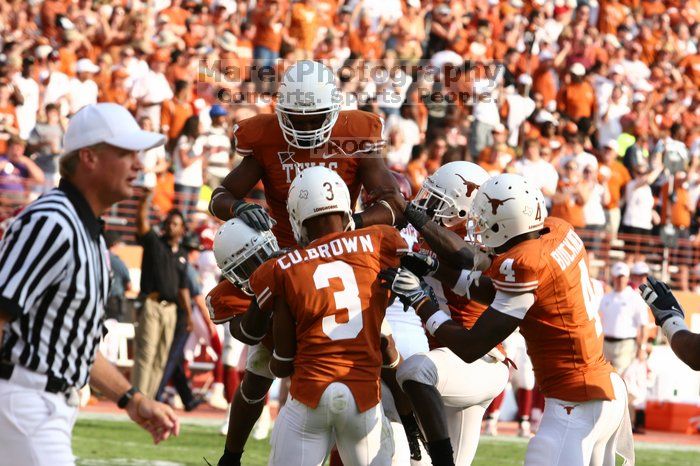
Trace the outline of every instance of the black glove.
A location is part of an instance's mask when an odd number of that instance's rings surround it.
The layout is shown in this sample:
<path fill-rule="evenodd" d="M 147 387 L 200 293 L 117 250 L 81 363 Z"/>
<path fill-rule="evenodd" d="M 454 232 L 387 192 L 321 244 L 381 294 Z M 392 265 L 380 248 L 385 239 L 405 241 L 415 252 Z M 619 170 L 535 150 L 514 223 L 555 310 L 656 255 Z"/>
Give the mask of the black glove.
<path fill-rule="evenodd" d="M 404 305 L 404 311 L 407 311 L 409 307 L 414 307 L 427 298 L 436 301 L 432 288 L 414 274 L 408 270 L 403 268 L 399 269 L 386 269 L 380 272 L 378 276 L 379 277 L 381 286 L 392 291 L 396 296 Z"/>
<path fill-rule="evenodd" d="M 425 212 L 425 211 L 417 207 L 412 203 L 412 202 L 408 203 L 404 212 L 404 216 L 408 223 L 412 224 L 415 229 L 420 232 L 427 222 L 431 220 Z"/>
<path fill-rule="evenodd" d="M 670 318 L 676 316 L 684 319 L 684 312 L 681 306 L 666 283 L 659 281 L 652 277 L 648 277 L 647 284 L 640 284 L 639 291 L 643 298 L 650 307 L 655 318 L 656 325 L 661 326 Z"/>
<path fill-rule="evenodd" d="M 439 265 L 438 259 L 426 254 L 410 251 L 401 257 L 401 267 L 407 269 L 417 276 L 419 277 L 430 276 L 436 271 Z"/>
<path fill-rule="evenodd" d="M 241 200 L 242 201 L 237 201 L 232 210 L 233 215 L 235 218 L 239 218 L 249 226 L 259 231 L 263 231 L 270 230 L 271 228 L 276 222 L 270 217 L 262 206 L 255 204 L 246 202 Z"/>

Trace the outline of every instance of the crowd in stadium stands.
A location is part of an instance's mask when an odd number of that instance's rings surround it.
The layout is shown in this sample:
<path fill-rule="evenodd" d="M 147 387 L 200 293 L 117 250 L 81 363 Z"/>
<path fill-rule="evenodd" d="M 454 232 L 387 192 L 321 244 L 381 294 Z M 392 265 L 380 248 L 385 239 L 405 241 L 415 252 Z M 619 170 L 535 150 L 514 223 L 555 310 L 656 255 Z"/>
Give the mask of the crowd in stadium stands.
<path fill-rule="evenodd" d="M 211 192 L 236 163 L 234 124 L 256 114 L 274 111 L 270 85 L 256 78 L 258 70 L 271 68 L 279 72 L 295 60 L 305 58 L 321 59 L 337 71 L 345 108 L 361 108 L 384 116 L 388 165 L 409 177 L 415 193 L 425 178 L 447 161 L 472 160 L 491 173 L 515 172 L 538 184 L 548 199 L 551 215 L 562 217 L 584 232 L 593 257 L 621 238 L 640 247 L 675 240 L 670 257 L 680 263 L 676 285 L 688 289 L 696 248 L 687 247 L 698 236 L 700 188 L 700 0 L 298 0 L 200 0 L 102 1 L 84 0 L 0 1 L 0 220 L 57 183 L 63 133 L 68 118 L 88 103 L 113 101 L 131 110 L 143 128 L 165 133 L 168 143 L 143 154 L 144 173 L 138 183 L 153 193 L 154 212 L 161 217 L 175 205 L 191 220 L 201 218 Z"/>

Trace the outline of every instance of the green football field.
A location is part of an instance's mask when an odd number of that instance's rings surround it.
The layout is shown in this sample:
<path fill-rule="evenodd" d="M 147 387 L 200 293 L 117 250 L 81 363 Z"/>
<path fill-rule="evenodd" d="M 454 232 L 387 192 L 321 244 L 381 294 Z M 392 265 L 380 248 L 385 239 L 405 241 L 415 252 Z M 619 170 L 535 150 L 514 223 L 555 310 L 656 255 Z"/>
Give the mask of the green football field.
<path fill-rule="evenodd" d="M 146 433 L 131 423 L 119 421 L 90 420 L 80 419 L 75 427 L 73 439 L 74 452 L 78 459 L 78 465 L 87 466 L 154 465 L 152 466 L 205 465 L 204 457 L 215 466 L 223 447 L 224 438 L 219 435 L 216 428 L 192 425 L 184 425 L 178 438 L 171 439 L 157 447 L 153 445 Z M 502 439 L 482 438 L 475 460 L 473 464 L 477 466 L 499 466 L 522 465 L 524 456 L 526 441 L 519 439 Z M 637 466 L 690 466 L 700 464 L 700 449 L 685 449 L 677 447 L 662 447 L 640 444 L 637 449 Z M 242 465 L 249 466 L 262 466 L 267 464 L 268 441 L 250 441 Z"/>

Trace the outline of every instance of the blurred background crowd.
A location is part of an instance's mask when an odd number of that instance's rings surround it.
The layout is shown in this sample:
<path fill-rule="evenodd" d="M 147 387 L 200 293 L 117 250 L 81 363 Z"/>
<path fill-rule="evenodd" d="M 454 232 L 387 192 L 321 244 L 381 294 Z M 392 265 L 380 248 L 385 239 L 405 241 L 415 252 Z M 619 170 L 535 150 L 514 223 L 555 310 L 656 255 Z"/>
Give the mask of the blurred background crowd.
<path fill-rule="evenodd" d="M 115 102 L 130 109 L 143 127 L 167 135 L 167 145 L 142 154 L 145 170 L 139 182 L 152 195 L 152 218 L 161 219 L 175 206 L 182 212 L 189 234 L 188 251 L 210 248 L 213 220 L 205 211 L 211 192 L 237 162 L 233 126 L 244 118 L 275 111 L 270 87 L 256 79 L 254 69 L 268 66 L 279 72 L 301 57 L 322 60 L 337 72 L 345 108 L 358 108 L 383 115 L 388 146 L 387 161 L 393 170 L 406 174 L 416 193 L 423 180 L 443 164 L 455 160 L 474 161 L 491 173 L 512 172 L 524 175 L 543 189 L 552 215 L 564 218 L 579 229 L 590 251 L 593 275 L 607 280 L 613 276 L 610 265 L 616 261 L 641 262 L 685 291 L 698 284 L 700 173 L 700 0 L 161 0 L 141 1 L 51 0 L 1 1 L 0 6 L 0 219 L 11 217 L 22 205 L 57 184 L 57 162 L 68 117 L 90 102 Z M 114 208 L 107 220 L 114 245 L 133 242 L 138 198 Z M 204 297 L 217 277 L 204 280 L 193 267 Z M 213 327 L 201 308 L 204 328 Z M 265 202 L 259 190 L 252 196 Z M 118 293 L 130 292 L 125 283 Z"/>

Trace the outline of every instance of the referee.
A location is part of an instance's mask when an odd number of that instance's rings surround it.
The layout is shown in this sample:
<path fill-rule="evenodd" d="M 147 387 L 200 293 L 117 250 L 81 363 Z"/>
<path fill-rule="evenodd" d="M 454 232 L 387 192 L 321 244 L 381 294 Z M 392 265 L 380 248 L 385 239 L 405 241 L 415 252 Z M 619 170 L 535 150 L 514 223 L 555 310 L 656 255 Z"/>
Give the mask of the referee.
<path fill-rule="evenodd" d="M 112 205 L 132 196 L 132 184 L 141 168 L 137 152 L 164 144 L 164 137 L 158 134 L 142 131 L 127 110 L 115 104 L 103 103 L 84 107 L 71 118 L 64 137 L 65 152 L 59 161 L 62 178 L 58 187 L 27 206 L 11 225 L 0 244 L 0 460 L 4 464 L 61 466 L 75 464 L 71 446 L 71 431 L 77 415 L 78 390 L 89 382 L 127 412 L 131 419 L 150 432 L 156 443 L 179 433 L 179 422 L 169 407 L 146 398 L 121 375 L 96 349 L 103 332 L 104 307 L 108 296 L 109 271 L 108 254 L 102 234 L 101 214 Z"/>

